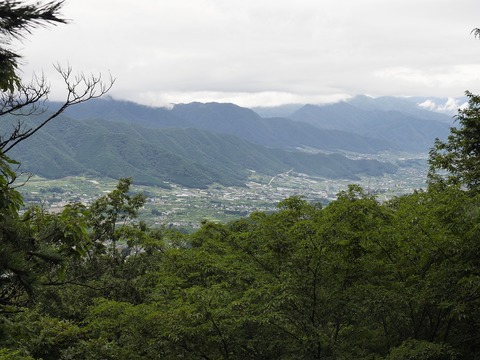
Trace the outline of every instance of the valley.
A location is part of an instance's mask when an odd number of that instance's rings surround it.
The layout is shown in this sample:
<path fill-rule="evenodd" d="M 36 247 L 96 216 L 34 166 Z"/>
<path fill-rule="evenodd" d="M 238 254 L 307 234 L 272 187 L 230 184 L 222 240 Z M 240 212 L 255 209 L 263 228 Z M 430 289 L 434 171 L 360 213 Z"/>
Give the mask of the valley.
<path fill-rule="evenodd" d="M 25 200 L 25 206 L 39 205 L 50 211 L 60 211 L 67 203 L 80 202 L 89 205 L 96 199 L 114 189 L 119 178 L 131 177 L 134 185 L 132 191 L 145 194 L 147 201 L 138 218 L 152 226 L 168 226 L 192 233 L 205 220 L 225 223 L 256 211 L 274 211 L 279 202 L 291 196 L 300 196 L 312 203 L 328 203 L 350 184 L 358 184 L 381 201 L 425 187 L 428 152 L 436 138 L 445 139 L 453 119 L 446 115 L 420 109 L 416 100 L 387 97 L 375 99 L 359 96 L 348 101 L 322 106 L 307 105 L 281 113 L 260 115 L 251 109 L 223 103 L 202 103 L 178 104 L 169 109 L 148 107 L 130 102 L 110 99 L 96 99 L 69 109 L 58 119 L 39 131 L 32 139 L 15 147 L 9 155 L 21 163 L 20 171 L 35 174 L 20 190 Z M 31 117 L 24 124 L 31 126 L 39 119 Z M 8 132 L 8 120 L 0 130 Z M 59 104 L 51 103 L 49 107 L 54 108 Z"/>
<path fill-rule="evenodd" d="M 280 173 L 274 176 L 266 176 L 251 170 L 245 186 L 224 186 L 217 183 L 201 189 L 189 188 L 176 184 L 170 183 L 168 188 L 136 184 L 133 178 L 132 192 L 145 194 L 147 201 L 139 214 L 139 219 L 152 226 L 163 226 L 174 227 L 190 233 L 198 228 L 203 220 L 225 222 L 245 216 L 255 211 L 274 211 L 277 203 L 291 196 L 303 196 L 308 202 L 325 204 L 335 199 L 337 193 L 348 188 L 348 184 L 357 183 L 367 191 L 376 194 L 377 198 L 382 201 L 397 195 L 410 193 L 415 189 L 425 188 L 426 175 L 426 154 L 411 155 L 407 154 L 398 161 L 398 154 L 383 153 L 374 157 L 378 160 L 396 162 L 399 170 L 394 174 L 387 174 L 378 177 L 361 175 L 360 180 L 354 181 L 347 179 L 328 179 L 291 171 Z M 81 202 L 87 205 L 99 197 L 114 189 L 117 183 L 116 179 L 81 176 L 73 176 L 56 179 L 47 179 L 34 175 L 19 189 L 24 197 L 26 207 L 33 205 L 43 206 L 47 211 L 58 212 L 68 203 Z M 25 179 L 19 179 L 19 184 Z"/>

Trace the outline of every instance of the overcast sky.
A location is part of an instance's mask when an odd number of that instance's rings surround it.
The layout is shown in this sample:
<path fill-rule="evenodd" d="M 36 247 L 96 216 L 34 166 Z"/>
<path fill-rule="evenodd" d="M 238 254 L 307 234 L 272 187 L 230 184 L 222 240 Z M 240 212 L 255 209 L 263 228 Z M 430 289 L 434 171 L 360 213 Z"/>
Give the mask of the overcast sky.
<path fill-rule="evenodd" d="M 62 13 L 71 24 L 38 29 L 15 49 L 24 55 L 24 73 L 27 78 L 33 72 L 44 72 L 52 84 L 54 97 L 58 99 L 63 92 L 52 63 L 69 64 L 77 71 L 112 74 L 117 80 L 110 94 L 113 98 L 130 100 L 155 106 L 196 101 L 232 102 L 242 106 L 275 105 L 287 103 L 322 103 L 345 98 L 357 94 L 411 96 L 461 97 L 466 89 L 480 94 L 480 41 L 470 34 L 472 29 L 480 26 L 480 0 L 136 0 L 66 0 Z"/>

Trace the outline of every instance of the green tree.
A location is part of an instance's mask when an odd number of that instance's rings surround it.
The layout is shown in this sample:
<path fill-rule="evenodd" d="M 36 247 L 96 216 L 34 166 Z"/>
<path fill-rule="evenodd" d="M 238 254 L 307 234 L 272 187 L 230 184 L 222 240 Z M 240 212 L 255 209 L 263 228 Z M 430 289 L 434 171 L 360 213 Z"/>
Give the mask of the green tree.
<path fill-rule="evenodd" d="M 0 311 L 9 311 L 16 307 L 25 305 L 32 301 L 38 280 L 56 282 L 52 274 L 49 280 L 43 279 L 49 271 L 58 270 L 57 276 L 63 271 L 65 256 L 84 251 L 82 243 L 84 235 L 82 225 L 73 225 L 79 218 L 79 208 L 68 208 L 61 216 L 52 216 L 44 213 L 38 209 L 32 209 L 23 216 L 19 216 L 19 209 L 22 204 L 22 199 L 15 187 L 16 174 L 12 167 L 19 165 L 5 155 L 12 147 L 29 137 L 70 106 L 101 95 L 110 88 L 111 84 L 105 86 L 100 77 L 80 75 L 74 78 L 70 68 L 64 69 L 57 67 L 67 86 L 67 94 L 65 102 L 56 110 L 45 113 L 43 106 L 50 90 L 44 78 L 34 78 L 30 84 L 25 85 L 19 77 L 18 60 L 22 57 L 11 49 L 13 40 L 21 39 L 32 32 L 38 26 L 65 23 L 59 14 L 63 1 L 38 2 L 29 4 L 23 1 L 7 0 L 0 3 L 0 116 L 2 121 L 11 122 L 13 126 L 11 132 L 0 136 L 0 226 Z M 27 126 L 23 119 L 26 115 L 38 118 Z"/>
<path fill-rule="evenodd" d="M 130 178 L 124 178 L 119 180 L 116 189 L 104 196 L 97 199 L 90 207 L 91 215 L 90 222 L 93 230 L 92 237 L 94 241 L 101 243 L 111 242 L 111 254 L 116 258 L 119 254 L 116 244 L 125 230 L 122 226 L 122 231 L 117 232 L 117 225 L 121 225 L 125 226 L 135 219 L 136 219 L 138 210 L 144 205 L 146 198 L 141 194 L 137 194 L 132 196 L 129 192 L 132 181 Z"/>
<path fill-rule="evenodd" d="M 457 185 L 465 188 L 474 193 L 480 192 L 480 96 L 471 93 L 467 91 L 466 94 L 469 99 L 468 107 L 464 109 L 460 109 L 455 117 L 460 127 L 452 127 L 449 135 L 447 141 L 443 141 L 436 139 L 434 148 L 430 152 L 429 162 L 430 166 L 429 176 L 428 174 L 430 184 L 438 184 Z"/>
<path fill-rule="evenodd" d="M 205 221 L 197 232 L 187 235 L 162 230 L 153 231 L 140 224 L 120 226 L 119 220 L 114 231 L 106 220 L 128 216 L 126 196 L 130 196 L 126 181 L 113 194 L 102 198 L 90 228 L 91 234 L 95 234 L 94 224 L 112 236 L 138 250 L 124 256 L 107 251 L 94 252 L 68 268 L 66 276 L 77 280 L 60 287 L 50 287 L 40 293 L 39 301 L 33 312 L 17 315 L 8 330 L 15 340 L 10 348 L 44 358 L 106 359 L 152 358 L 269 359 L 321 358 L 328 359 L 368 359 L 377 358 L 400 359 L 474 359 L 479 350 L 480 305 L 479 244 L 479 222 L 478 199 L 455 187 L 418 192 L 381 204 L 356 185 L 340 193 L 337 200 L 322 208 L 295 197 L 281 201 L 275 214 L 253 213 L 247 218 L 225 224 Z M 24 327 L 42 335 L 37 338 L 25 333 Z M 94 274 L 82 278 L 80 274 Z"/>
<path fill-rule="evenodd" d="M 34 302 L 40 286 L 60 284 L 64 282 L 66 269 L 69 261 L 80 258 L 85 255 L 90 242 L 86 229 L 86 218 L 82 206 L 69 206 L 61 213 L 56 215 L 45 213 L 41 208 L 31 208 L 21 217 L 18 212 L 21 202 L 21 198 L 17 191 L 8 187 L 2 189 L 2 200 L 8 204 L 0 209 L 0 313 L 14 312 Z M 0 178 L 0 182 L 5 180 Z"/>
<path fill-rule="evenodd" d="M 113 306 L 123 301 L 132 309 L 148 300 L 154 287 L 148 274 L 159 270 L 163 244 L 161 230 L 150 230 L 143 224 L 130 223 L 144 199 L 141 195 L 129 195 L 130 179 L 122 179 L 116 189 L 98 200 L 88 209 L 79 204 L 68 205 L 61 214 L 48 214 L 37 208 L 30 208 L 23 217 L 18 217 L 18 212 L 13 211 L 15 222 L 10 221 L 12 233 L 3 237 L 0 250 L 2 283 L 0 289 L 2 296 L 0 310 L 0 345 L 42 359 L 58 359 L 71 356 L 78 359 L 86 351 L 85 359 L 100 358 L 108 352 L 95 347 L 108 336 L 86 343 L 79 341 L 87 334 L 110 333 L 109 328 L 98 329 L 100 323 L 106 326 L 107 322 L 115 326 L 120 324 L 120 318 L 101 320 L 95 309 L 102 299 L 108 299 Z M 138 331 L 133 338 L 139 340 L 129 345 L 116 346 L 126 354 L 141 349 L 145 335 L 139 332 L 140 327 L 130 327 L 131 331 Z M 128 253 L 120 253 L 116 247 L 111 248 L 104 245 L 113 239 L 122 243 Z M 95 314 L 91 321 L 92 326 L 87 328 L 79 325 L 88 318 L 88 314 Z M 133 324 L 143 326 L 139 319 L 125 318 Z M 115 352 L 114 358 L 120 358 L 120 353 Z M 24 231 L 18 236 L 19 229 Z"/>

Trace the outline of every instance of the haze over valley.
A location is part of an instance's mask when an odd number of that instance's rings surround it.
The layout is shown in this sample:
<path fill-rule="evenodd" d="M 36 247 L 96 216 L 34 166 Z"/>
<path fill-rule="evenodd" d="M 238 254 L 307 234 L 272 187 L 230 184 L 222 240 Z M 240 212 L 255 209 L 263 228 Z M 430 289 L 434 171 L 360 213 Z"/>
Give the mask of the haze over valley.
<path fill-rule="evenodd" d="M 358 96 L 348 101 L 325 105 L 299 105 L 286 107 L 250 109 L 227 103 L 199 103 L 179 104 L 169 108 L 156 108 L 110 98 L 93 100 L 70 108 L 57 120 L 38 132 L 29 142 L 21 143 L 12 150 L 12 155 L 22 163 L 21 171 L 36 175 L 23 189 L 29 203 L 43 202 L 54 209 L 73 200 L 87 203 L 114 185 L 114 178 L 131 177 L 138 190 L 152 195 L 144 213 L 151 223 L 176 225 L 189 228 L 196 227 L 204 217 L 223 222 L 256 211 L 273 210 L 279 201 L 293 195 L 300 195 L 310 201 L 327 203 L 351 183 L 358 183 L 382 199 L 409 192 L 425 186 L 428 150 L 433 146 L 435 138 L 445 139 L 453 120 L 450 115 L 426 110 L 420 106 L 418 100 L 392 97 L 375 98 Z M 78 183 L 75 179 L 83 179 L 83 186 L 67 185 Z M 60 188 L 63 195 L 46 190 Z M 48 105 L 55 110 L 56 102 Z M 270 118 L 267 112 L 278 114 Z"/>

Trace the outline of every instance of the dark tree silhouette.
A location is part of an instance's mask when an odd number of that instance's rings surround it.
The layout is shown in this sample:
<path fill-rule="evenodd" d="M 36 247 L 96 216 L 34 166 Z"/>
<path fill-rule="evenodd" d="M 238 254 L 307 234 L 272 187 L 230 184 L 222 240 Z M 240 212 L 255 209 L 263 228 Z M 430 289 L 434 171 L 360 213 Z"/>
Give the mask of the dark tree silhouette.
<path fill-rule="evenodd" d="M 473 33 L 476 39 L 478 37 L 480 40 L 480 28 L 474 28 L 471 32 L 472 35 Z"/>
<path fill-rule="evenodd" d="M 17 73 L 18 67 L 18 61 L 22 56 L 11 49 L 12 41 L 24 38 L 26 34 L 30 34 L 35 27 L 51 24 L 66 23 L 67 21 L 58 15 L 64 1 L 52 1 L 45 4 L 36 3 L 32 4 L 22 4 L 22 2 L 17 0 L 9 0 L 0 2 L 0 90 L 13 92 L 20 84 L 20 79 Z"/>
<path fill-rule="evenodd" d="M 18 73 L 18 61 L 22 56 L 12 50 L 12 41 L 17 40 L 22 40 L 37 27 L 52 24 L 66 24 L 66 20 L 59 15 L 64 1 L 52 1 L 45 3 L 37 2 L 30 4 L 17 0 L 0 1 L 0 117 L 8 114 L 15 115 L 15 121 L 10 117 L 5 117 L 11 124 L 10 130 L 6 133 L 0 134 L 0 151 L 5 153 L 22 141 L 26 139 L 59 115 L 69 106 L 102 96 L 110 89 L 114 82 L 111 77 L 105 83 L 100 75 L 74 74 L 70 66 L 63 67 L 58 64 L 54 67 L 63 79 L 66 87 L 66 96 L 64 101 L 57 109 L 47 109 L 46 104 L 50 91 L 50 86 L 43 75 L 35 77 L 28 83 L 22 82 Z M 25 116 L 36 119 L 32 124 L 30 120 L 28 126 L 24 120 Z"/>

